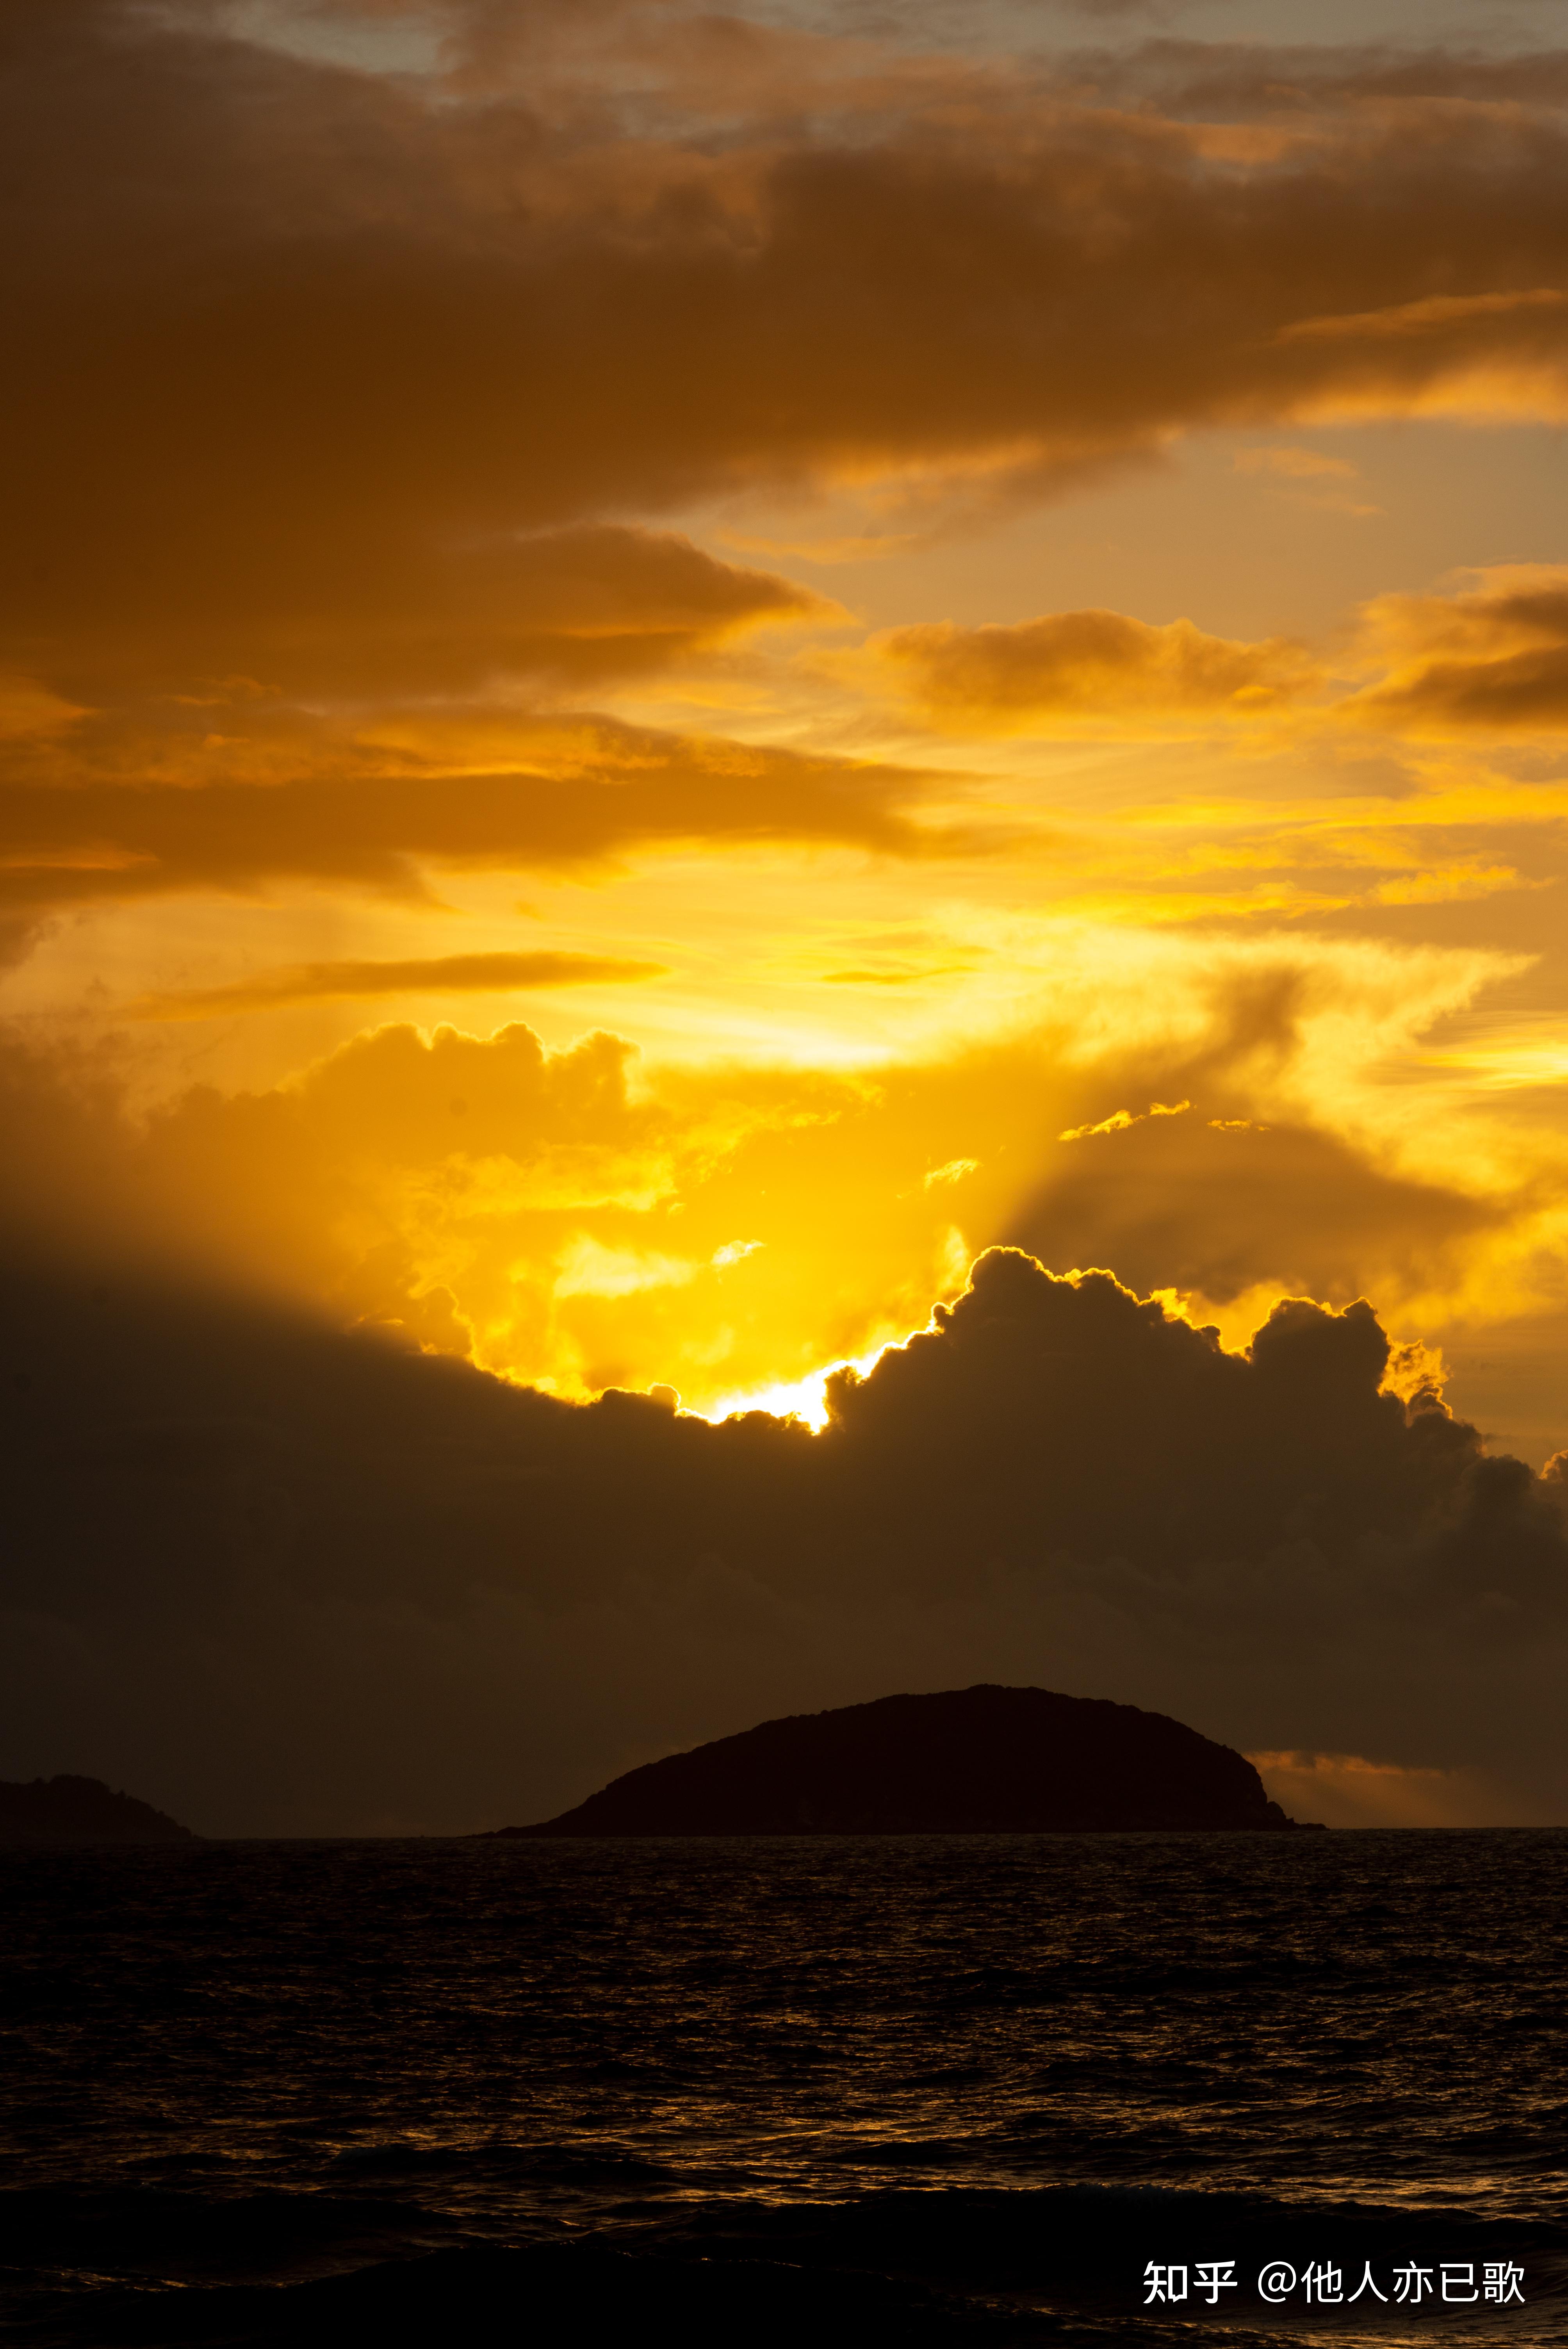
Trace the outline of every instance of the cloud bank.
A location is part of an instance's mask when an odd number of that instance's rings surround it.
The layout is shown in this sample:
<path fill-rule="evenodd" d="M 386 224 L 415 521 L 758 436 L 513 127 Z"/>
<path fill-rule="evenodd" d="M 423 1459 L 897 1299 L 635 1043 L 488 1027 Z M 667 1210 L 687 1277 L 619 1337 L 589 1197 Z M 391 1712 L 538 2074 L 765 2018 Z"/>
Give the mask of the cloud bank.
<path fill-rule="evenodd" d="M 5 1276 L 7 1495 L 0 1764 L 11 1775 L 71 1764 L 127 1782 L 209 1832 L 456 1829 L 548 1814 L 631 1763 L 776 1713 L 987 1677 L 1145 1702 L 1239 1745 L 1433 1771 L 1484 1769 L 1511 1816 L 1560 1816 L 1568 1784 L 1558 1704 L 1568 1558 L 1556 1484 L 1494 1457 L 1425 1390 L 1408 1404 L 1381 1388 L 1389 1350 L 1371 1309 L 1282 1305 L 1240 1356 L 1099 1273 L 1057 1279 L 1019 1251 L 985 1255 L 959 1300 L 866 1375 L 839 1374 L 825 1432 L 756 1413 L 717 1425 L 674 1413 L 672 1396 L 615 1392 L 577 1407 L 379 1340 L 210 1294 L 12 1269 Z"/>
<path fill-rule="evenodd" d="M 6 803 L 7 892 L 35 899 L 388 874 L 422 856 L 546 859 L 652 841 L 774 837 L 910 845 L 882 778 L 729 747 L 599 741 L 577 759 L 592 775 L 647 751 L 626 816 L 568 817 L 503 712 L 593 696 L 730 655 L 751 632 L 843 617 L 815 590 L 719 560 L 659 521 L 744 491 L 870 490 L 917 517 L 1001 511 L 1157 457 L 1183 434 L 1314 419 L 1444 413 L 1561 418 L 1568 397 L 1568 160 L 1562 60 L 1465 67 L 1444 55 L 1304 54 L 1291 108 L 1262 52 L 1155 44 L 1141 60 L 993 62 L 648 7 L 306 9 L 253 12 L 19 0 L 0 90 L 11 226 L 2 246 L 15 355 L 0 393 L 11 445 L 26 448 L 0 577 L 1 719 L 32 744 L 13 778 L 58 788 Z M 1077 710 L 1101 688 L 1147 717 L 1288 698 L 1301 666 L 1292 650 L 1091 611 L 955 637 L 911 629 L 889 646 L 943 716 L 1005 730 L 1026 709 Z M 1548 636 L 1481 677 L 1432 667 L 1417 698 L 1461 722 L 1560 714 L 1552 613 L 1491 616 Z M 747 778 L 736 809 L 709 781 L 726 761 Z M 416 42 L 395 70 L 375 62 L 399 26 Z"/>

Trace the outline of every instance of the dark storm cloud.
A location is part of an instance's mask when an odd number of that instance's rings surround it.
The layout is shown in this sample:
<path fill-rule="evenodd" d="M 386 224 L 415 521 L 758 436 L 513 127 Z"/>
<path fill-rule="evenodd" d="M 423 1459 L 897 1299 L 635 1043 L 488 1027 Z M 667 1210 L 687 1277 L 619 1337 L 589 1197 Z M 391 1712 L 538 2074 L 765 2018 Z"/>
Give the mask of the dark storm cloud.
<path fill-rule="evenodd" d="M 992 1235 L 1029 1251 L 1054 1271 L 1108 1265 L 1140 1293 L 1176 1288 L 1222 1307 L 1258 1283 L 1342 1305 L 1367 1293 L 1386 1299 L 1453 1288 L 1475 1241 L 1528 1211 L 1521 1192 L 1468 1190 L 1435 1164 L 1423 1178 L 1394 1173 L 1320 1126 L 1254 1114 L 1259 1077 L 1291 1068 L 1313 1014 L 1314 982 L 1297 970 L 1264 968 L 1214 991 L 1212 1029 L 1196 1052 L 1112 1055 L 1078 1098 L 1072 1140 L 1045 1152 L 1040 1173 Z M 1184 1105 L 1181 1115 L 1126 1115 L 1159 1101 Z"/>
<path fill-rule="evenodd" d="M 839 1376 L 825 1433 L 757 1414 L 715 1427 L 627 1392 L 577 1407 L 371 1338 L 114 1273 L 10 1272 L 5 1281 L 5 1763 L 11 1775 L 71 1765 L 127 1779 L 205 1828 L 472 1826 L 559 1807 L 631 1761 L 779 1712 L 991 1676 L 1155 1703 L 1233 1743 L 1344 1751 L 1564 1783 L 1551 1684 L 1562 1659 L 1566 1545 L 1550 1490 L 1423 1396 L 1409 1409 L 1379 1389 L 1388 1348 L 1370 1307 L 1282 1306 L 1241 1357 L 1099 1275 L 1057 1281 L 1019 1252 L 983 1257 L 963 1299 L 866 1377 Z"/>

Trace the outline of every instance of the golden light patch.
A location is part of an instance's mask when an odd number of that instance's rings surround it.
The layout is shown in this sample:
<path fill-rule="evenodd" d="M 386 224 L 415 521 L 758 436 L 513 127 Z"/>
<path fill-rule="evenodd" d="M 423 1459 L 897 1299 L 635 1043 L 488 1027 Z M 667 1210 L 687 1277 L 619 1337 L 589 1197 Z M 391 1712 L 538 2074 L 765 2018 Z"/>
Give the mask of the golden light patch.
<path fill-rule="evenodd" d="M 71 727 L 89 714 L 86 709 L 28 677 L 0 676 L 0 740 L 54 734 Z"/>
<path fill-rule="evenodd" d="M 1190 1101 L 1174 1104 L 1151 1103 L 1146 1112 L 1135 1112 L 1120 1110 L 1097 1123 L 1064 1130 L 1057 1138 L 1062 1142 L 1074 1142 L 1094 1136 L 1123 1132 L 1149 1118 L 1177 1116 L 1192 1108 Z"/>
<path fill-rule="evenodd" d="M 1557 312 L 1568 306 L 1568 293 L 1555 287 L 1540 287 L 1515 292 L 1484 292 L 1463 295 L 1433 295 L 1377 310 L 1326 316 L 1295 321 L 1278 330 L 1276 340 L 1281 344 L 1398 341 L 1438 334 L 1456 326 L 1542 311 Z"/>
<path fill-rule="evenodd" d="M 1266 1792 L 1291 1815 L 1335 1827 L 1469 1827 L 1517 1822 L 1519 1795 L 1491 1782 L 1486 1772 L 1471 1768 L 1448 1769 L 1373 1762 L 1357 1755 L 1257 1752 L 1247 1756 L 1262 1776 Z"/>

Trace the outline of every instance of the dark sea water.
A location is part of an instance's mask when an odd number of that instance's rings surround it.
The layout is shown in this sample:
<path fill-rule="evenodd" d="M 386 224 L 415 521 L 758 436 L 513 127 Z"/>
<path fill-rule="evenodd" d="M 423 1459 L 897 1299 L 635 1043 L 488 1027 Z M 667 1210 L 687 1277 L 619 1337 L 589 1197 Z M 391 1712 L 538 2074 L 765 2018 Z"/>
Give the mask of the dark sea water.
<path fill-rule="evenodd" d="M 5 2103 L 0 2284 L 10 2337 L 38 2345 L 583 2343 L 1038 2343 L 1568 2341 L 1568 1831 L 608 1841 L 258 1843 L 0 1854 L 0 2095 Z M 1186 2271 L 1186 2301 L 1147 2302 L 1149 2264 Z M 1231 2264 L 1212 2310 L 1198 2263 Z"/>

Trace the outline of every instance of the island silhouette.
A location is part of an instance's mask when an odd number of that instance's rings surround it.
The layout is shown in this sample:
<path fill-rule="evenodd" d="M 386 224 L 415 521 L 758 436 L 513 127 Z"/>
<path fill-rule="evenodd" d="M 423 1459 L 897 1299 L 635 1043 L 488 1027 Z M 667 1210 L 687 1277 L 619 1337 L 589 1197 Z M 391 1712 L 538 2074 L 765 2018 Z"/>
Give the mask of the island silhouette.
<path fill-rule="evenodd" d="M 1208 1829 L 1289 1832 L 1302 1826 L 1268 1798 L 1255 1768 L 1241 1754 L 1168 1716 L 1106 1700 L 1079 1698 L 1035 1688 L 981 1683 L 964 1690 L 893 1696 L 815 1713 L 786 1716 L 633 1769 L 552 1820 L 492 1831 L 500 1837 L 584 1837 L 954 1833 Z"/>
<path fill-rule="evenodd" d="M 143 1801 L 110 1788 L 100 1780 L 84 1775 L 63 1775 L 26 1782 L 0 1782 L 0 1844 L 150 1843 L 196 1840 L 192 1831 Z"/>

